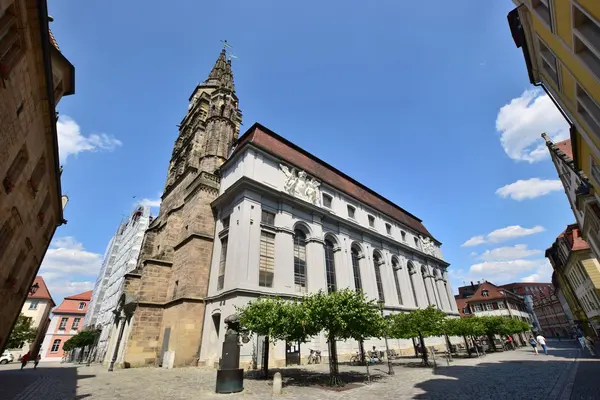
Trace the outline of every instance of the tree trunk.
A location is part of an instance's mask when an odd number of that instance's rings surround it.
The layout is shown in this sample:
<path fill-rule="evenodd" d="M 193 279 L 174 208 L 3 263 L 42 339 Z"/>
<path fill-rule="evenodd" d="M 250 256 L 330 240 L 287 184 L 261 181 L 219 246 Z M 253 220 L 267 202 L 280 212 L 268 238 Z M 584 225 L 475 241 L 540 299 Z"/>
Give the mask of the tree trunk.
<path fill-rule="evenodd" d="M 339 375 L 338 357 L 337 352 L 337 344 L 335 338 L 328 338 L 329 350 L 329 358 L 330 376 L 330 380 L 329 382 L 330 386 L 344 386 L 344 382 L 341 379 Z"/>
<path fill-rule="evenodd" d="M 422 353 L 422 357 L 423 363 L 425 366 L 429 366 L 428 357 L 428 351 L 424 341 L 424 339 L 421 332 L 420 331 L 418 332 L 419 336 L 419 340 L 421 344 Z"/>
<path fill-rule="evenodd" d="M 463 339 L 465 343 L 467 351 L 469 358 L 471 357 L 471 350 L 469 345 L 468 342 L 466 335 L 463 335 Z"/>
<path fill-rule="evenodd" d="M 269 375 L 268 365 L 269 359 L 269 337 L 265 336 L 263 348 L 263 356 L 262 367 L 265 380 L 266 379 L 268 379 Z"/>

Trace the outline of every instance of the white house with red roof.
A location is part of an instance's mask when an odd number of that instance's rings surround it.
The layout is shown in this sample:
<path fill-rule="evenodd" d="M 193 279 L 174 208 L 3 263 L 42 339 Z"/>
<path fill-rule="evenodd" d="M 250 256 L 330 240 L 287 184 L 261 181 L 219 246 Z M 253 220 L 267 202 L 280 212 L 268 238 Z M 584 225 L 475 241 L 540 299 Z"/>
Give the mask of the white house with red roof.
<path fill-rule="evenodd" d="M 52 318 L 47 330 L 40 352 L 42 361 L 60 361 L 63 356 L 63 346 L 66 341 L 78 333 L 83 324 L 83 320 L 86 314 L 92 295 L 92 291 L 89 291 L 66 297 L 58 307 L 52 311 Z"/>
<path fill-rule="evenodd" d="M 47 328 L 50 321 L 49 317 L 52 309 L 55 305 L 45 282 L 41 276 L 36 276 L 32 285 L 36 290 L 30 291 L 20 313 L 27 318 L 31 318 L 31 327 L 37 330 L 37 335 L 33 342 L 29 343 L 23 343 L 22 347 L 9 349 L 14 356 L 16 360 L 25 353 L 30 352 L 32 356 L 36 356 L 39 350 Z"/>

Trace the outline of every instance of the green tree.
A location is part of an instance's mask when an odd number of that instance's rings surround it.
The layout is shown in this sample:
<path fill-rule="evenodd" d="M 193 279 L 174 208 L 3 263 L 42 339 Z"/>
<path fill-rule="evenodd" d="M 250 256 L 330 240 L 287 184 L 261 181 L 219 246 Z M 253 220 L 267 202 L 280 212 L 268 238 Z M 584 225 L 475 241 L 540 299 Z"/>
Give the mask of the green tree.
<path fill-rule="evenodd" d="M 64 351 L 71 351 L 77 348 L 84 348 L 87 346 L 91 346 L 95 344 L 96 340 L 100 333 L 100 331 L 96 330 L 81 330 L 79 332 L 64 343 L 63 348 Z"/>
<path fill-rule="evenodd" d="M 19 348 L 23 347 L 25 343 L 29 343 L 34 340 L 37 334 L 37 330 L 32 327 L 32 318 L 24 315 L 20 314 L 15 324 L 7 342 L 6 347 L 10 349 L 13 348 Z"/>
<path fill-rule="evenodd" d="M 304 297 L 302 304 L 307 317 L 307 325 L 311 333 L 324 331 L 329 345 L 330 386 L 340 386 L 344 384 L 339 375 L 336 340 L 342 340 L 353 339 L 360 342 L 372 337 L 381 337 L 384 330 L 384 320 L 381 316 L 376 300 L 367 300 L 363 293 L 348 289 L 344 289 L 330 293 L 321 291 Z"/>
<path fill-rule="evenodd" d="M 447 318 L 445 321 L 445 329 L 447 334 L 458 336 L 463 336 L 468 354 L 471 356 L 471 347 L 468 342 L 467 337 L 478 337 L 486 334 L 485 326 L 479 317 L 473 317 L 469 318 Z"/>
<path fill-rule="evenodd" d="M 307 321 L 306 311 L 298 301 L 288 301 L 278 298 L 269 298 L 265 297 L 252 301 L 245 306 L 237 309 L 240 320 L 240 326 L 243 333 L 256 334 L 265 336 L 265 342 L 262 365 L 265 379 L 269 377 L 268 376 L 269 343 L 280 340 L 305 342 L 308 337 L 317 333 Z"/>
<path fill-rule="evenodd" d="M 401 338 L 411 338 L 418 337 L 421 346 L 423 361 L 423 365 L 429 365 L 428 360 L 428 353 L 424 338 L 434 336 L 440 336 L 444 334 L 446 314 L 432 306 L 427 308 L 414 310 L 407 314 L 394 314 L 389 317 L 390 319 L 389 331 L 390 337 Z"/>

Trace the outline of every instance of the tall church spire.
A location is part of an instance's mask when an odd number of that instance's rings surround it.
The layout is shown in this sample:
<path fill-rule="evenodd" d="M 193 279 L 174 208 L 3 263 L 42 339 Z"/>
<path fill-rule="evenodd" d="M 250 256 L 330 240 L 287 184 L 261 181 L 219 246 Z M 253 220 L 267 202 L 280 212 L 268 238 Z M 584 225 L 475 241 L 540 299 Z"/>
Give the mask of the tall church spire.
<path fill-rule="evenodd" d="M 228 57 L 228 51 L 224 48 L 219 55 L 206 80 L 196 87 L 190 99 L 187 113 L 179 125 L 180 131 L 173 150 L 168 176 L 164 193 L 171 191 L 181 179 L 186 176 L 186 171 L 192 169 L 197 173 L 203 171 L 213 174 L 218 167 L 226 160 L 233 142 L 237 139 L 242 118 L 242 114 L 238 107 L 238 100 L 235 91 L 231 61 Z"/>

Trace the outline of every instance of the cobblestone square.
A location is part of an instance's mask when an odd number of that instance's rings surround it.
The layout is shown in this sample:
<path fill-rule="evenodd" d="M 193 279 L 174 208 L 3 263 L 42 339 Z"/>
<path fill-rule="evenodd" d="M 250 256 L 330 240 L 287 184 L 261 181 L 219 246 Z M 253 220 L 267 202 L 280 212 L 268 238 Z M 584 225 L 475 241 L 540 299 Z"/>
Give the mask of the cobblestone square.
<path fill-rule="evenodd" d="M 535 355 L 527 348 L 468 359 L 454 359 L 448 367 L 444 359 L 438 359 L 438 368 L 408 367 L 407 361 L 415 365 L 416 359 L 395 362 L 395 376 L 388 376 L 386 363 L 372 366 L 373 384 L 365 384 L 365 368 L 340 365 L 340 372 L 355 377 L 358 387 L 340 392 L 324 389 L 315 382 L 327 374 L 327 365 L 323 364 L 304 368 L 284 368 L 279 370 L 284 378 L 283 394 L 278 398 L 299 400 L 330 399 L 356 400 L 361 399 L 519 399 L 596 399 L 600 384 L 594 378 L 600 371 L 600 360 L 587 356 L 571 342 L 551 342 L 549 355 Z M 65 400 L 76 399 L 104 400 L 115 399 L 243 399 L 259 399 L 272 398 L 270 381 L 248 378 L 244 382 L 245 391 L 237 394 L 219 395 L 214 393 L 216 372 L 212 370 L 192 368 L 166 370 L 153 368 L 118 370 L 110 373 L 100 366 L 77 366 L 69 364 L 43 363 L 34 371 L 31 365 L 21 372 L 18 363 L 0 367 L 0 399 L 28 400 L 33 399 Z"/>

